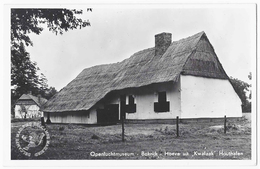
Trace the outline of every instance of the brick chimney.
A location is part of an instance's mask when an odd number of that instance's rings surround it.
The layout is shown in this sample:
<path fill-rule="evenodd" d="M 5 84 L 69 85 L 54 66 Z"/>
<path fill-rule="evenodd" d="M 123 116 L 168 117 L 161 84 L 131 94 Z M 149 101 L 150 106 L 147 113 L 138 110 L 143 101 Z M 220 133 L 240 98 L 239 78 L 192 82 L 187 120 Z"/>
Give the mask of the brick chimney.
<path fill-rule="evenodd" d="M 155 56 L 159 56 L 163 55 L 170 45 L 172 41 L 172 34 L 170 33 L 166 33 L 165 32 L 155 35 Z"/>

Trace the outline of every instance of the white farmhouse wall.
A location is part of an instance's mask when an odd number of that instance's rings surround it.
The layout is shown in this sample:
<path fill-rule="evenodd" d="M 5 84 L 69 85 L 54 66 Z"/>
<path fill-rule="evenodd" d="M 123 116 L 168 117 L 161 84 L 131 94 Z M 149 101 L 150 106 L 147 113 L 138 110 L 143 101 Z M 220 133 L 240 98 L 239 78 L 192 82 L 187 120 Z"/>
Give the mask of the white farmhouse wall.
<path fill-rule="evenodd" d="M 181 75 L 181 118 L 218 118 L 226 116 L 229 117 L 242 117 L 241 101 L 228 80 L 224 80 L 218 79 Z"/>
<path fill-rule="evenodd" d="M 166 83 L 154 84 L 147 86 L 138 88 L 128 89 L 123 90 L 116 93 L 111 96 L 108 97 L 104 100 L 106 100 L 105 104 L 119 104 L 119 110 L 120 108 L 120 95 L 125 94 L 126 96 L 126 104 L 128 104 L 128 97 L 129 95 L 133 95 L 135 99 L 136 108 L 136 112 L 134 113 L 126 113 L 126 119 L 140 120 L 149 119 L 173 119 L 177 117 L 175 116 L 180 116 L 181 109 L 180 108 L 180 84 L 178 83 L 168 82 Z M 166 91 L 167 99 L 170 103 L 170 111 L 168 112 L 154 112 L 154 102 L 158 102 L 158 92 L 163 92 L 161 91 Z M 120 110 L 119 112 L 119 119 L 120 117 Z"/>
<path fill-rule="evenodd" d="M 135 93 L 136 113 L 127 113 L 126 115 L 126 119 L 173 119 L 180 115 L 180 100 L 179 83 L 168 82 L 170 83 L 165 83 L 157 84 L 149 86 L 146 90 L 141 90 L 137 93 Z M 168 112 L 154 112 L 154 102 L 158 102 L 158 92 L 163 92 L 161 91 L 166 91 L 167 99 L 170 103 L 170 111 Z"/>
<path fill-rule="evenodd" d="M 24 105 L 26 110 L 27 110 L 27 113 L 26 118 L 32 118 L 39 117 L 43 117 L 43 112 L 39 111 L 40 107 L 39 109 L 38 105 Z M 15 118 L 24 118 L 25 114 L 25 112 L 22 112 L 22 110 L 21 105 L 15 105 Z"/>
<path fill-rule="evenodd" d="M 96 124 L 97 122 L 96 110 L 92 109 L 90 109 L 90 111 L 72 112 L 51 112 L 50 115 L 50 119 L 52 123 L 70 123 L 87 124 Z M 46 122 L 47 118 L 47 114 L 45 111 L 44 115 L 44 119 Z"/>

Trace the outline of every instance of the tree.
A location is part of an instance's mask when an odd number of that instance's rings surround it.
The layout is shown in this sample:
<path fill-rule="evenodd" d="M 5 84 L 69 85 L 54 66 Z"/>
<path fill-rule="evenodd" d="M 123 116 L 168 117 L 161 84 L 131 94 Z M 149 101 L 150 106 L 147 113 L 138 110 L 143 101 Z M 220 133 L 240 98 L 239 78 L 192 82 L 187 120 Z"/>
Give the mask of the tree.
<path fill-rule="evenodd" d="M 41 73 L 39 77 L 39 90 L 38 94 L 42 95 L 43 96 L 44 96 L 46 91 L 48 90 L 48 86 L 47 81 L 48 83 L 47 79 L 43 73 Z"/>
<path fill-rule="evenodd" d="M 11 57 L 11 85 L 16 87 L 15 88 L 15 94 L 19 96 L 20 95 L 29 91 L 33 91 L 35 93 L 37 90 L 40 83 L 38 79 L 37 73 L 37 69 L 39 69 L 36 65 L 36 63 L 31 61 L 29 55 L 29 53 L 25 51 L 25 49 L 23 43 L 20 43 L 20 45 L 18 48 L 19 52 L 16 50 L 11 50 L 11 55 L 16 57 Z"/>
<path fill-rule="evenodd" d="M 61 35 L 65 31 L 71 30 L 88 26 L 90 26 L 90 23 L 81 19 L 75 17 L 75 14 L 82 14 L 83 12 L 82 10 L 54 9 L 22 9 L 13 8 L 11 11 L 11 44 L 16 50 L 20 43 L 21 42 L 26 44 L 26 46 L 33 45 L 33 44 L 28 35 L 28 33 L 35 33 L 38 35 L 44 30 L 39 24 L 47 24 L 48 29 L 56 34 L 60 33 Z"/>
<path fill-rule="evenodd" d="M 57 93 L 57 90 L 53 87 L 48 88 L 45 92 L 45 94 L 46 95 L 42 96 L 48 100 L 49 99 Z"/>
<path fill-rule="evenodd" d="M 82 14 L 83 10 L 55 9 L 38 9 L 13 8 L 11 11 L 11 84 L 13 88 L 11 93 L 12 99 L 12 103 L 19 98 L 22 94 L 27 93 L 30 91 L 35 95 L 40 93 L 44 95 L 42 92 L 45 91 L 52 91 L 48 93 L 48 97 L 56 91 L 54 88 L 47 89 L 47 80 L 43 73 L 40 77 L 36 74 L 39 69 L 36 62 L 31 61 L 29 53 L 26 51 L 25 47 L 33 44 L 29 37 L 29 33 L 34 33 L 38 35 L 43 31 L 42 25 L 45 24 L 49 30 L 56 34 L 62 34 L 66 31 L 85 27 L 90 25 L 89 21 L 84 21 L 81 19 L 76 17 L 77 14 Z M 91 7 L 87 11 L 92 11 Z"/>
<path fill-rule="evenodd" d="M 39 81 L 40 83 L 37 95 L 39 95 L 40 93 L 40 95 L 48 100 L 49 99 L 55 94 L 57 93 L 57 90 L 53 87 L 48 87 L 47 81 L 48 83 L 48 81 L 44 74 L 41 73 L 40 78 L 39 76 Z"/>
<path fill-rule="evenodd" d="M 251 102 L 249 102 L 247 95 L 246 97 L 246 92 L 250 91 L 249 90 L 250 85 L 247 83 L 243 81 L 236 78 L 230 77 L 230 79 L 231 83 L 242 102 L 242 111 L 245 112 L 251 112 Z"/>

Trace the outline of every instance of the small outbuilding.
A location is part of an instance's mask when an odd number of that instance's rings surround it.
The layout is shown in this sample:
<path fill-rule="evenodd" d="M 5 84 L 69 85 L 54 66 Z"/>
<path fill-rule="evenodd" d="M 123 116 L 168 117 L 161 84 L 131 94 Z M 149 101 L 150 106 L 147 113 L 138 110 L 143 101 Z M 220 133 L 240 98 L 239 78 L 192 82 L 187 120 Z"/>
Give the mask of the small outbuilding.
<path fill-rule="evenodd" d="M 37 97 L 30 94 L 24 94 L 16 101 L 15 106 L 15 118 L 32 118 L 43 117 L 43 113 L 44 112 L 40 111 L 41 106 L 47 102 L 47 100 L 46 99 L 39 96 Z"/>
<path fill-rule="evenodd" d="M 172 35 L 169 33 L 162 33 L 155 35 L 155 46 L 138 52 L 134 54 L 129 58 L 117 63 L 96 66 L 84 69 L 80 74 L 46 103 L 43 109 L 45 120 L 49 120 L 54 123 L 71 123 L 98 124 L 115 123 L 119 121 L 122 115 L 121 113 L 124 104 L 125 119 L 130 120 L 146 120 L 175 119 L 177 115 L 182 119 L 205 118 L 222 118 L 226 115 L 228 117 L 242 117 L 241 102 L 231 83 L 204 31 L 191 36 L 177 41 L 172 41 Z"/>

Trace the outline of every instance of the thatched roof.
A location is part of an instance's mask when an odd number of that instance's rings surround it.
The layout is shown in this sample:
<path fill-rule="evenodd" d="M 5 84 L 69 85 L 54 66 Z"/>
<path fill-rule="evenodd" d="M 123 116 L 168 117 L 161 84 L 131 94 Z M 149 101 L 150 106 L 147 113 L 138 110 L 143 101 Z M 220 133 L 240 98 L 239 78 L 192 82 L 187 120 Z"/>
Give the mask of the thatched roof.
<path fill-rule="evenodd" d="M 159 83 L 172 81 L 174 82 L 178 81 L 180 74 L 191 75 L 211 78 L 228 79 L 228 78 L 217 57 L 214 50 L 204 32 L 201 32 L 187 38 L 172 42 L 164 54 L 160 56 L 155 56 L 155 48 L 149 48 L 138 52 L 134 54 L 129 58 L 117 63 L 96 66 L 84 69 L 80 74 L 65 87 L 48 101 L 44 106 L 44 112 L 58 112 L 71 111 L 88 110 L 109 93 L 113 91 L 128 88 L 146 86 L 155 83 Z"/>
<path fill-rule="evenodd" d="M 36 104 L 40 107 L 46 103 L 48 101 L 44 98 L 40 97 L 40 99 L 37 97 L 30 94 L 23 94 L 17 101 L 15 104 L 20 105 L 25 104 L 32 103 Z M 33 102 L 28 102 L 28 101 L 32 101 Z"/>

